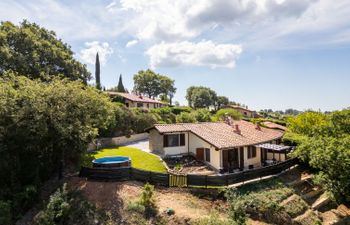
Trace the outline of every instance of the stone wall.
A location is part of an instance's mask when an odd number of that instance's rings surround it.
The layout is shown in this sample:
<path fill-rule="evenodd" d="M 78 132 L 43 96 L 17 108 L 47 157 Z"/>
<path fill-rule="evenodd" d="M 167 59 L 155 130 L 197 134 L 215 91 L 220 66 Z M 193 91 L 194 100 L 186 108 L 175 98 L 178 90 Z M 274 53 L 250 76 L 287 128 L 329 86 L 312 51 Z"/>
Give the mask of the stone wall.
<path fill-rule="evenodd" d="M 99 143 L 99 148 L 111 147 L 128 144 L 128 143 L 142 140 L 150 138 L 148 133 L 141 133 L 139 134 L 130 135 L 129 137 L 123 136 L 116 137 L 110 138 L 100 138 L 95 141 L 95 143 L 93 143 L 89 144 L 88 149 L 88 151 L 96 150 L 96 143 Z"/>

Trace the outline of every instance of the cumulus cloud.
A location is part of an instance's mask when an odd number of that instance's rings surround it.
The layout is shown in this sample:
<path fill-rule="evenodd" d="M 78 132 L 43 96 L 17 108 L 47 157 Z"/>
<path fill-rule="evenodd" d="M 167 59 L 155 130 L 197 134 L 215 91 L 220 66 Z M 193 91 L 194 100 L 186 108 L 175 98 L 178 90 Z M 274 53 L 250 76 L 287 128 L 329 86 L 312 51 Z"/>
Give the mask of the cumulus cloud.
<path fill-rule="evenodd" d="M 107 61 L 108 57 L 113 53 L 113 49 L 111 48 L 107 42 L 99 43 L 98 41 L 95 41 L 91 42 L 86 42 L 85 44 L 86 48 L 81 50 L 79 55 L 82 60 L 86 63 L 91 64 L 95 64 L 96 54 L 98 51 L 99 55 L 99 59 L 101 64 L 104 65 Z"/>
<path fill-rule="evenodd" d="M 187 41 L 182 42 L 168 43 L 163 42 L 155 45 L 148 49 L 146 53 L 150 58 L 150 65 L 152 68 L 159 67 L 173 67 L 181 65 L 208 66 L 212 68 L 221 67 L 233 68 L 237 59 L 242 52 L 242 48 L 240 45 L 228 44 L 218 44 L 211 41 L 203 41 L 196 43 L 191 42 Z"/>
<path fill-rule="evenodd" d="M 128 47 L 126 48 L 131 47 L 137 44 L 138 42 L 138 40 L 134 40 L 136 39 L 132 40 L 131 40 L 127 42 L 126 47 Z"/>

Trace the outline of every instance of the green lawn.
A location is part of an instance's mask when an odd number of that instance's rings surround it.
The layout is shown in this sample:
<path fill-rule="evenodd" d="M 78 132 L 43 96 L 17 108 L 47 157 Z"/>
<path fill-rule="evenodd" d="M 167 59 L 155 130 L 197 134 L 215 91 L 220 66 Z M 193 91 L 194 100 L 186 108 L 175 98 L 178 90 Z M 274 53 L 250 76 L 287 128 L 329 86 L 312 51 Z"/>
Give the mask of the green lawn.
<path fill-rule="evenodd" d="M 166 172 L 166 169 L 159 157 L 158 157 L 154 155 L 135 148 L 125 147 L 126 146 L 122 146 L 114 148 L 103 149 L 99 151 L 94 154 L 94 158 L 99 158 L 107 156 L 126 156 L 131 158 L 132 162 L 132 167 L 139 169 L 157 172 Z"/>

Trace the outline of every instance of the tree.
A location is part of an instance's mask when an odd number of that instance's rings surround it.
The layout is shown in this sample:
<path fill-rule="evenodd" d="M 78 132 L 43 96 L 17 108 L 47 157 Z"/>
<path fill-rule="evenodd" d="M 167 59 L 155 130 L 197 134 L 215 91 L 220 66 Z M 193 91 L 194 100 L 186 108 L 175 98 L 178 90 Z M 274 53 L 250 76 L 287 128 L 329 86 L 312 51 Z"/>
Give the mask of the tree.
<path fill-rule="evenodd" d="M 100 72 L 100 66 L 99 55 L 97 51 L 96 58 L 95 67 L 95 71 L 96 87 L 97 89 L 101 90 Z"/>
<path fill-rule="evenodd" d="M 121 92 L 125 93 L 126 91 L 123 84 L 122 80 L 122 76 L 120 73 L 119 80 L 117 88 L 117 92 Z"/>
<path fill-rule="evenodd" d="M 11 200 L 16 212 L 12 215 L 17 215 L 25 210 L 25 205 L 18 196 L 28 193 L 27 188 L 29 184 L 36 187 L 59 170 L 61 162 L 77 165 L 86 151 L 88 144 L 98 135 L 100 130 L 106 128 L 113 120 L 114 105 L 107 96 L 98 92 L 95 88 L 84 85 L 79 81 L 70 81 L 66 79 L 55 78 L 48 82 L 41 82 L 37 80 L 31 80 L 26 77 L 7 72 L 0 79 L 0 147 L 1 151 L 0 164 L 0 199 Z"/>
<path fill-rule="evenodd" d="M 57 39 L 56 35 L 53 31 L 49 31 L 41 27 L 34 23 L 30 23 L 25 20 L 17 26 L 9 22 L 1 22 L 0 29 L 0 76 L 4 75 L 6 71 L 12 71 L 18 74 L 26 76 L 31 79 L 39 79 L 47 81 L 55 77 L 64 77 L 73 80 L 80 80 L 85 83 L 90 79 L 91 75 L 88 71 L 85 65 L 82 64 L 74 59 L 74 54 L 69 46 L 61 40 Z"/>
<path fill-rule="evenodd" d="M 162 94 L 169 97 L 171 103 L 171 101 L 173 96 L 176 91 L 176 89 L 174 86 L 174 80 L 172 80 L 168 77 L 163 75 L 157 74 L 151 70 L 147 69 L 149 70 L 144 71 L 142 70 L 138 72 L 138 73 L 134 75 L 134 91 L 139 94 L 143 94 L 146 95 L 151 98 L 155 98 Z"/>
<path fill-rule="evenodd" d="M 318 112 L 305 112 L 295 117 L 288 120 L 288 130 L 286 134 L 288 138 L 296 139 L 299 144 L 296 149 L 292 154 L 319 171 L 316 177 L 316 182 L 321 185 L 330 193 L 334 196 L 338 203 L 350 203 L 350 176 L 348 172 L 350 169 L 350 110 L 343 110 L 341 111 L 337 111 L 330 114 L 325 114 Z"/>
<path fill-rule="evenodd" d="M 219 120 L 224 121 L 225 119 L 225 117 L 229 116 L 233 119 L 235 120 L 239 120 L 241 119 L 243 115 L 239 112 L 237 110 L 226 108 L 228 109 L 221 109 L 216 112 L 215 116 L 216 120 Z"/>
<path fill-rule="evenodd" d="M 217 97 L 216 92 L 210 89 L 211 88 L 203 87 L 202 86 L 196 87 L 192 86 L 187 89 L 187 93 L 186 98 L 188 101 L 190 106 L 194 108 L 208 108 L 211 106 L 215 106 L 216 100 L 217 102 Z"/>
<path fill-rule="evenodd" d="M 229 99 L 225 96 L 219 96 L 217 97 L 217 101 L 216 103 L 217 109 L 220 109 L 222 106 L 229 105 Z"/>

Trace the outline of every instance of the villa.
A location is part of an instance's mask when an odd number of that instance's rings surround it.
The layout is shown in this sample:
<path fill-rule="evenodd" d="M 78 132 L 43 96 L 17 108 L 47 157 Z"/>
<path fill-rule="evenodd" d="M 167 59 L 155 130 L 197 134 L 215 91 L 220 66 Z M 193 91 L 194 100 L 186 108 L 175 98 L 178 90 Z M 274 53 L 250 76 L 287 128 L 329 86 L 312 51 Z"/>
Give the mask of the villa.
<path fill-rule="evenodd" d="M 159 108 L 164 106 L 167 105 L 159 101 L 145 96 L 137 95 L 129 93 L 117 92 L 110 92 L 110 91 L 106 93 L 111 97 L 115 97 L 117 96 L 121 98 L 123 102 L 127 107 L 132 108 L 134 107 L 146 109 Z"/>
<path fill-rule="evenodd" d="M 248 107 L 244 107 L 235 105 L 229 105 L 221 107 L 224 108 L 230 108 L 235 110 L 241 113 L 244 117 L 251 118 L 256 118 L 260 117 L 258 113 L 256 111 L 248 109 Z"/>
<path fill-rule="evenodd" d="M 243 120 L 237 121 L 230 119 L 225 122 L 190 123 L 174 124 L 157 124 L 147 130 L 149 133 L 149 149 L 163 157 L 182 155 L 191 155 L 195 156 L 197 160 L 203 161 L 217 171 L 222 173 L 255 168 L 268 164 L 286 160 L 288 151 L 291 150 L 289 146 L 279 145 L 284 132 L 282 130 L 265 128 Z"/>

